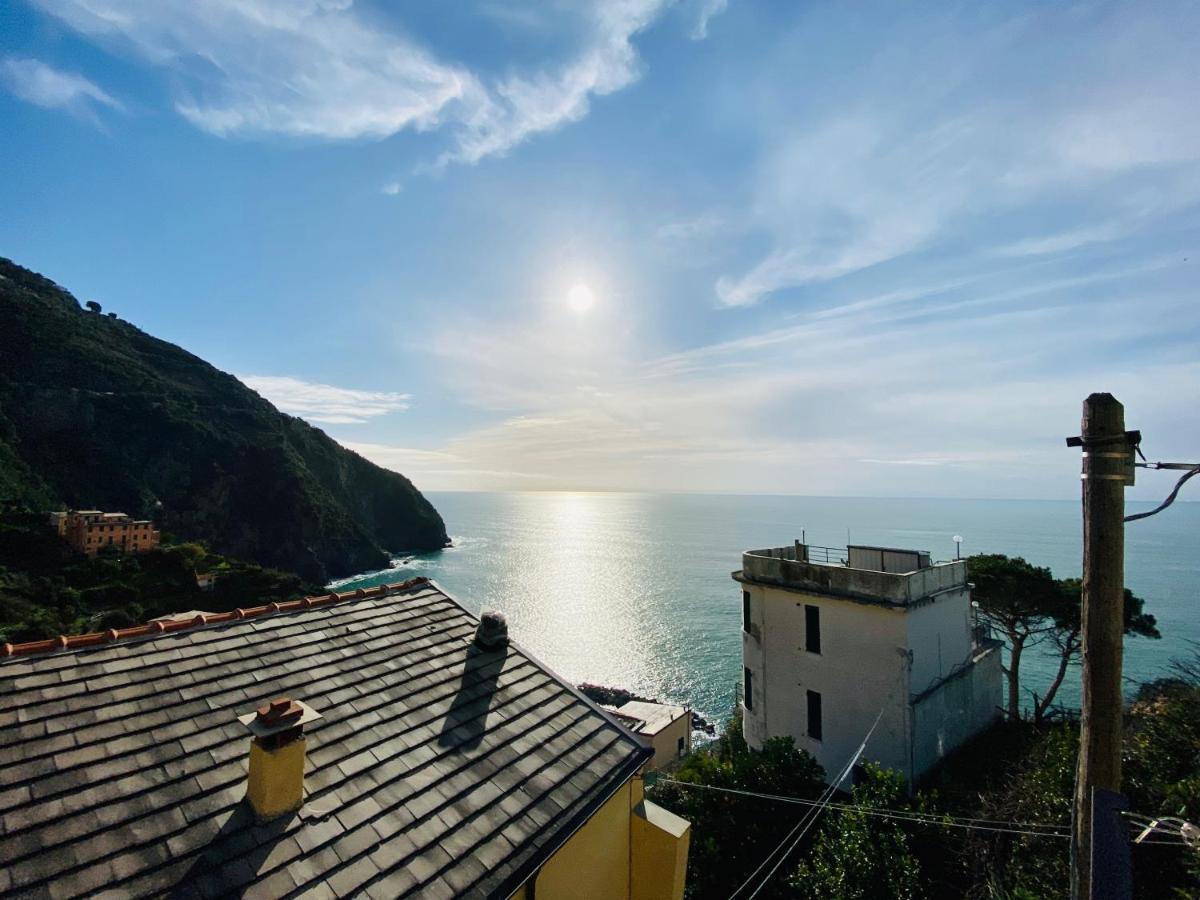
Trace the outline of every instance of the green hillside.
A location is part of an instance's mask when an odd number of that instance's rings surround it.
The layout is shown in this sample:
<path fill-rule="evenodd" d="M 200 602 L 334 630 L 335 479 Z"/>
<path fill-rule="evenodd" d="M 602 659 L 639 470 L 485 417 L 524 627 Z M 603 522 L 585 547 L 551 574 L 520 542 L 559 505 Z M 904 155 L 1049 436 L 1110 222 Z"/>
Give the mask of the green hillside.
<path fill-rule="evenodd" d="M 0 257 L 0 498 L 37 508 L 92 507 L 155 518 L 164 532 L 180 540 L 202 540 L 216 552 L 297 573 L 315 582 L 387 565 L 390 551 L 423 551 L 443 547 L 448 540 L 440 515 L 405 477 L 372 464 L 301 420 L 281 413 L 241 382 L 173 344 L 156 339 L 114 316 L 84 309 L 68 292 L 41 276 Z"/>

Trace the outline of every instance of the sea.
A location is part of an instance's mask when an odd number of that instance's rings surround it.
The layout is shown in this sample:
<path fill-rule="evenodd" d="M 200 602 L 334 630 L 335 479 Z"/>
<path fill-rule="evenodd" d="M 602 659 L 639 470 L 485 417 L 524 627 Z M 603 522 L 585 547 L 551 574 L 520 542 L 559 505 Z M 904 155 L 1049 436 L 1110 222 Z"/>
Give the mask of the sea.
<path fill-rule="evenodd" d="M 852 543 L 927 550 L 935 560 L 955 558 L 955 536 L 962 537 L 961 553 L 1005 553 L 1051 569 L 1057 578 L 1081 575 L 1081 513 L 1079 501 L 842 498 L 795 496 L 543 492 L 509 493 L 430 492 L 426 494 L 443 516 L 454 545 L 439 552 L 395 558 L 392 568 L 336 582 L 339 591 L 427 575 L 473 612 L 493 608 L 506 614 L 511 635 L 527 650 L 568 679 L 625 688 L 643 696 L 690 706 L 711 722 L 723 722 L 733 710 L 741 674 L 741 594 L 730 573 L 740 568 L 742 550 L 787 545 L 803 536 L 811 544 L 837 547 Z M 1140 683 L 1169 674 L 1171 660 L 1200 651 L 1200 503 L 1179 502 L 1156 516 L 1129 524 L 1126 530 L 1126 585 L 1146 601 L 1145 611 L 1156 616 L 1162 639 L 1128 637 L 1125 643 L 1126 694 L 1132 696 Z M 1022 682 L 1031 690 L 1043 690 L 1051 679 L 1056 659 L 1034 648 L 1022 661 Z M 1057 698 L 1065 707 L 1079 704 L 1079 670 L 1073 669 Z M 1153 508 L 1153 503 L 1130 503 L 1126 513 Z"/>

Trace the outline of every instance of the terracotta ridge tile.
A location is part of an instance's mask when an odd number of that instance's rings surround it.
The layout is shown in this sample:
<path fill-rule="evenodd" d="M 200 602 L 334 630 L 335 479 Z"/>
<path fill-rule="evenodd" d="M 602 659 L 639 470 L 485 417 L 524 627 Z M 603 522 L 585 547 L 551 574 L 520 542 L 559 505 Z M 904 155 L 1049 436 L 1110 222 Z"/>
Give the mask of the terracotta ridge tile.
<path fill-rule="evenodd" d="M 104 632 L 95 632 L 78 635 L 61 635 L 51 639 L 14 644 L 6 643 L 0 646 L 0 657 L 30 656 L 62 650 L 98 646 L 126 639 L 180 631 L 243 619 L 312 608 L 350 600 L 373 597 L 384 598 L 394 593 L 430 583 L 428 577 L 420 576 L 402 582 L 338 593 L 305 597 L 298 600 L 279 602 L 248 608 L 239 608 L 228 612 L 211 614 L 199 614 L 190 619 L 151 622 L 123 629 L 110 629 Z"/>

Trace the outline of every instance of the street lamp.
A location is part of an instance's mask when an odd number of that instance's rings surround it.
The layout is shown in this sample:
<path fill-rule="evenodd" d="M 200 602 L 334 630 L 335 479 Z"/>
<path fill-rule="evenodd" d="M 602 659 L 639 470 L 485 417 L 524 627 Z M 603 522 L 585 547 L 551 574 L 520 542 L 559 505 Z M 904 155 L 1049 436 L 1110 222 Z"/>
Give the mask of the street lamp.
<path fill-rule="evenodd" d="M 957 534 L 952 537 L 956 545 L 956 560 L 961 560 L 961 544 L 963 540 L 962 536 Z"/>

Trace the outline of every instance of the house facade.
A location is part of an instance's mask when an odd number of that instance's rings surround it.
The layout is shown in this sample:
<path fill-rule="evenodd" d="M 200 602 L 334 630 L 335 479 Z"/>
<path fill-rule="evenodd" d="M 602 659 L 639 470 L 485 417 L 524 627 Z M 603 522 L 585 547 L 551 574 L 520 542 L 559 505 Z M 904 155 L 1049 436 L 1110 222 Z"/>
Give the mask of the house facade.
<path fill-rule="evenodd" d="M 989 638 L 976 625 L 964 561 L 933 563 L 928 553 L 863 546 L 824 549 L 797 542 L 791 546 L 745 552 L 741 569 L 732 575 L 742 588 L 743 710 L 745 738 L 756 749 L 771 737 L 788 736 L 817 759 L 830 779 L 839 772 L 878 719 L 863 756 L 904 774 L 911 785 L 960 744 L 989 727 L 997 719 L 1003 698 L 999 642 Z"/>
<path fill-rule="evenodd" d="M 139 553 L 157 547 L 160 541 L 160 533 L 149 520 L 136 520 L 124 513 L 116 512 L 107 513 L 97 510 L 73 510 L 49 514 L 53 528 L 78 551 L 93 557 L 106 546 L 111 546 L 123 553 Z"/>

